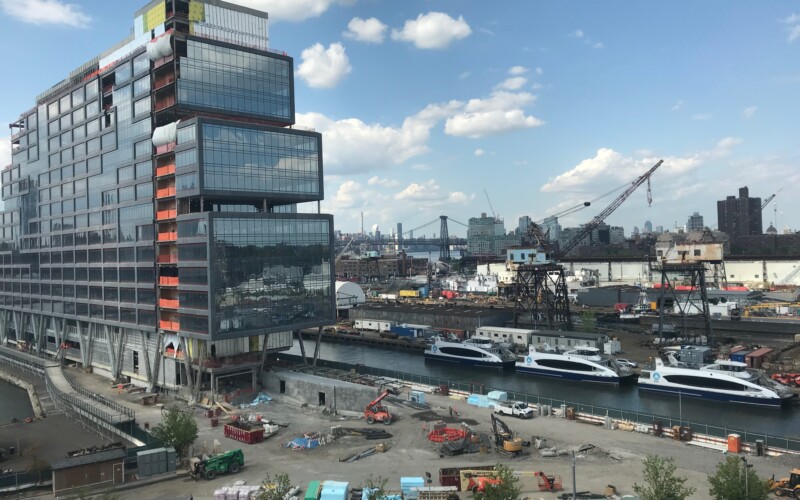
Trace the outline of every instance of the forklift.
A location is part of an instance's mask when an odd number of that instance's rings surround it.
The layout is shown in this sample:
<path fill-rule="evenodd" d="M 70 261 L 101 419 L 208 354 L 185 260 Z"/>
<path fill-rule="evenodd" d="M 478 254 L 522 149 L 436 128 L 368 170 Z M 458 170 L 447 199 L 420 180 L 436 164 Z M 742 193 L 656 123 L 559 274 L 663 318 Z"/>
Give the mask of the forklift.
<path fill-rule="evenodd" d="M 365 407 L 364 414 L 365 421 L 369 424 L 372 424 L 376 422 L 382 422 L 386 425 L 390 425 L 393 420 L 393 416 L 386 407 L 380 404 L 383 399 L 390 395 L 390 391 L 386 389 L 383 393 Z"/>

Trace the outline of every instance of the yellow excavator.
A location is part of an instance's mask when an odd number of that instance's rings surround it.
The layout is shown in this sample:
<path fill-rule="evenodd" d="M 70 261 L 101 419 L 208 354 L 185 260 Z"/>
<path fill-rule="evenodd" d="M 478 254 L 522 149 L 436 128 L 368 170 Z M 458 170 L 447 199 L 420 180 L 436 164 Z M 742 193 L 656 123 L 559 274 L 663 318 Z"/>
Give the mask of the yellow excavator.
<path fill-rule="evenodd" d="M 777 480 L 773 478 L 768 481 L 769 491 L 780 497 L 792 497 L 796 499 L 800 499 L 800 468 L 795 468 L 790 472 L 790 477 Z"/>

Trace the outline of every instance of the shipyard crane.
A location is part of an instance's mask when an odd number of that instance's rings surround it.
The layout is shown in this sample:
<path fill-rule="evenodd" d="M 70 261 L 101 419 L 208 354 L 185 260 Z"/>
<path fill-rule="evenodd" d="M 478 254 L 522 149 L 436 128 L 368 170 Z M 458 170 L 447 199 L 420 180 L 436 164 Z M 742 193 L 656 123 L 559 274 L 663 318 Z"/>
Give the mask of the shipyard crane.
<path fill-rule="evenodd" d="M 646 181 L 648 185 L 647 192 L 648 205 L 652 204 L 652 196 L 650 186 L 650 176 L 663 164 L 663 160 L 660 160 L 646 172 L 638 178 L 608 206 L 596 216 L 591 221 L 584 225 L 577 235 L 564 246 L 559 252 L 556 260 L 559 260 L 566 255 L 572 250 L 595 229 L 610 215 L 640 186 Z"/>
<path fill-rule="evenodd" d="M 351 245 L 356 239 L 357 238 L 353 235 L 346 245 L 339 253 L 335 258 L 334 264 L 338 263 L 344 255 Z"/>

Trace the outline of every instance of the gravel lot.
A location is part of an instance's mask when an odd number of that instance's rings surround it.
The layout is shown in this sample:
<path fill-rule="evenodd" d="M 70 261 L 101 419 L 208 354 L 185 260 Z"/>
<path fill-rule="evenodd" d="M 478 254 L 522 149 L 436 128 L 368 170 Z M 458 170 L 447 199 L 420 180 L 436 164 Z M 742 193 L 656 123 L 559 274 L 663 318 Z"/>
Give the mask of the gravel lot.
<path fill-rule="evenodd" d="M 360 428 L 366 426 L 363 420 L 325 415 L 313 408 L 303 407 L 289 401 L 274 401 L 257 409 L 262 416 L 289 425 L 276 436 L 258 445 L 241 445 L 223 436 L 221 427 L 211 428 L 208 420 L 198 409 L 197 416 L 202 428 L 197 446 L 212 448 L 216 439 L 224 450 L 243 448 L 247 465 L 237 476 L 221 476 L 210 482 L 178 478 L 158 484 L 123 492 L 122 499 L 163 498 L 192 494 L 195 499 L 213 498 L 213 490 L 244 478 L 250 484 L 256 484 L 267 474 L 288 473 L 294 483 L 304 488 L 311 479 L 348 481 L 355 486 L 361 485 L 371 475 L 389 478 L 388 488 L 399 488 L 399 478 L 405 476 L 422 476 L 430 471 L 437 486 L 438 468 L 447 467 L 507 463 L 520 473 L 541 471 L 562 476 L 565 491 L 571 489 L 571 457 L 541 458 L 533 447 L 527 458 L 509 459 L 492 452 L 441 458 L 423 430 L 431 416 L 407 407 L 392 407 L 399 419 L 389 427 L 379 426 L 392 433 L 393 437 L 385 441 L 390 450 L 347 464 L 338 460 L 374 446 L 376 442 L 351 435 L 315 449 L 298 451 L 282 447 L 283 443 L 309 432 L 325 432 L 335 425 Z M 520 421 L 507 416 L 504 420 L 523 440 L 537 436 L 547 438 L 548 445 L 571 451 L 589 443 L 596 447 L 577 460 L 577 486 L 579 491 L 603 492 L 606 485 L 615 485 L 620 495 L 633 493 L 633 484 L 642 478 L 641 461 L 648 453 L 674 458 L 682 475 L 699 490 L 692 499 L 708 499 L 707 476 L 725 456 L 720 452 L 652 436 L 618 430 L 608 430 L 597 426 L 550 417 L 541 417 Z M 466 405 L 464 401 L 438 396 L 427 396 L 433 410 L 450 426 L 456 426 L 463 420 L 478 423 L 473 426 L 480 431 L 489 431 L 490 410 Z M 792 465 L 797 466 L 800 457 L 751 457 L 747 458 L 762 477 L 785 475 Z M 558 494 L 538 491 L 535 478 L 522 474 L 523 497 L 554 499 Z M 447 408 L 452 405 L 462 416 L 450 418 Z"/>

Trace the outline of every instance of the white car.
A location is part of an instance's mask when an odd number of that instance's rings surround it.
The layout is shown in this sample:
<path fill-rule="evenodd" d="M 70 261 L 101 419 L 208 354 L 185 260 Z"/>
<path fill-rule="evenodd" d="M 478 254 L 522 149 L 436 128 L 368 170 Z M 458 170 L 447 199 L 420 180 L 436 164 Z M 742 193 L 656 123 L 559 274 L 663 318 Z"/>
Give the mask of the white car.
<path fill-rule="evenodd" d="M 626 366 L 633 368 L 638 368 L 638 364 L 635 362 L 622 358 L 615 358 L 615 360 L 618 364 Z"/>

